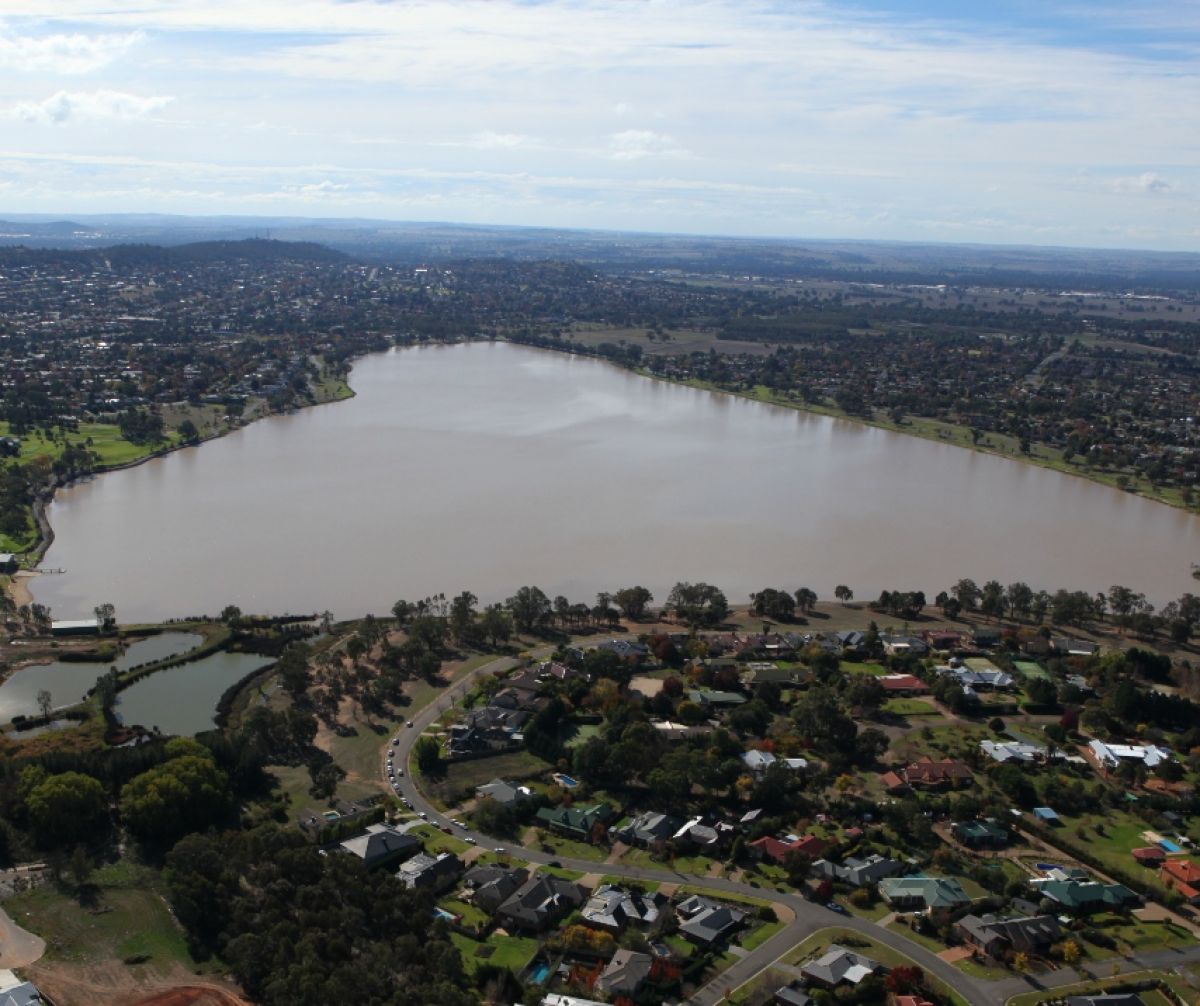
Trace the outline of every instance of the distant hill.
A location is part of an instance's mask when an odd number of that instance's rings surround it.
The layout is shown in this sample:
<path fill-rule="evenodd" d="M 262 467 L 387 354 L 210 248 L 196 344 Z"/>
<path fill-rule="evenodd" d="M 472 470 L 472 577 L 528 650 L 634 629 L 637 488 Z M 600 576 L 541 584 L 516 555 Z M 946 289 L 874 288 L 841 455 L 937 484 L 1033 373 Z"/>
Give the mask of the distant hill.
<path fill-rule="evenodd" d="M 22 246 L 0 247 L 0 263 L 18 261 L 32 256 L 45 263 L 90 260 L 119 268 L 154 264 L 178 266 L 200 265 L 222 262 L 242 261 L 266 263 L 276 262 L 323 263 L 333 264 L 351 261 L 350 255 L 313 242 L 293 242 L 252 238 L 238 241 L 204 241 L 167 247 L 151 244 L 121 244 L 100 248 L 78 249 L 48 248 L 33 248 Z"/>
<path fill-rule="evenodd" d="M 1060 291 L 1077 287 L 1095 290 L 1200 290 L 1200 254 L 1026 246 L 994 246 L 839 240 L 765 239 L 376 220 L 272 217 L 190 217 L 150 214 L 82 216 L 72 220 L 20 215 L 0 223 L 0 246 L 20 244 L 33 248 L 91 249 L 125 245 L 204 249 L 187 253 L 202 261 L 205 254 L 225 255 L 228 247 L 273 241 L 324 249 L 304 261 L 319 261 L 333 250 L 353 257 L 401 265 L 444 264 L 488 258 L 575 261 L 599 270 L 669 274 L 820 278 L 869 282 L 1027 287 Z"/>

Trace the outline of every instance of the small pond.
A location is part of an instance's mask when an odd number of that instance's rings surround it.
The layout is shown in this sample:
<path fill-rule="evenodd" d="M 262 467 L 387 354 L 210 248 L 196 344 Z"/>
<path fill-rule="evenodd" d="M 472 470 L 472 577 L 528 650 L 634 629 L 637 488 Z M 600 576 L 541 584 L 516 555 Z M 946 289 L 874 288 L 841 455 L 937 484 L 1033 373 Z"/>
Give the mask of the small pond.
<path fill-rule="evenodd" d="M 195 648 L 203 642 L 203 637 L 195 633 L 167 632 L 133 642 L 117 660 L 109 662 L 72 662 L 60 661 L 26 667 L 12 674 L 0 687 L 0 721 L 8 721 L 17 715 L 40 716 L 36 695 L 42 690 L 50 691 L 53 707 L 70 706 L 82 700 L 88 689 L 114 665 L 120 672 L 141 664 L 179 654 Z"/>
<path fill-rule="evenodd" d="M 140 725 L 167 734 L 188 736 L 213 728 L 217 701 L 229 687 L 248 675 L 272 662 L 271 658 L 253 654 L 218 652 L 202 659 L 158 672 L 142 679 L 120 693 L 114 711 L 118 719 L 125 725 Z"/>

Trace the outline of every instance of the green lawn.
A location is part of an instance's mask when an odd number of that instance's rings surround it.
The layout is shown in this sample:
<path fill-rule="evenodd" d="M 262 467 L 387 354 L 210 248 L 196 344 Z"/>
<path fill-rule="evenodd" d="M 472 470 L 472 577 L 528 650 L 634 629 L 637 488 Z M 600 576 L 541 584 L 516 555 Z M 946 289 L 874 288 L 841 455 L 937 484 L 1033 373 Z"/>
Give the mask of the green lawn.
<path fill-rule="evenodd" d="M 1014 667 L 1022 675 L 1027 678 L 1050 678 L 1049 673 L 1038 663 L 1030 661 L 1014 661 Z"/>
<path fill-rule="evenodd" d="M 762 923 L 751 931 L 743 935 L 738 942 L 743 949 L 751 951 L 760 946 L 784 928 L 782 922 L 775 922 L 771 923 Z"/>
<path fill-rule="evenodd" d="M 544 837 L 540 844 L 543 849 L 564 858 L 580 859 L 600 862 L 607 858 L 610 850 L 605 846 L 596 846 L 566 838 L 544 830 Z"/>
<path fill-rule="evenodd" d="M 477 907 L 462 901 L 450 899 L 439 902 L 439 906 L 449 912 L 460 917 L 464 926 L 468 928 L 475 927 L 486 927 L 490 920 L 490 915 Z"/>
<path fill-rule="evenodd" d="M 888 669 L 879 663 L 871 662 L 862 662 L 842 660 L 840 666 L 841 670 L 846 673 L 856 674 L 865 674 L 873 676 L 882 676 L 888 673 Z"/>
<path fill-rule="evenodd" d="M 423 840 L 426 851 L 432 854 L 443 852 L 452 852 L 461 855 L 471 848 L 469 844 L 451 834 L 447 834 L 431 824 L 423 824 L 410 829 L 409 833 L 418 836 Z"/>
<path fill-rule="evenodd" d="M 450 938 L 462 955 L 465 968 L 470 975 L 483 963 L 494 966 L 507 967 L 514 975 L 518 974 L 526 968 L 538 951 L 539 943 L 534 939 L 493 934 L 481 942 L 453 931 Z"/>
<path fill-rule="evenodd" d="M 930 702 L 914 698 L 895 698 L 886 701 L 883 705 L 882 710 L 891 714 L 905 717 L 940 716 L 940 713 Z"/>
<path fill-rule="evenodd" d="M 622 856 L 621 861 L 628 865 L 636 865 L 661 869 L 670 869 L 683 873 L 700 876 L 706 875 L 716 861 L 708 857 L 700 856 L 676 856 L 673 860 L 654 859 L 649 850 L 638 848 L 632 848 Z"/>

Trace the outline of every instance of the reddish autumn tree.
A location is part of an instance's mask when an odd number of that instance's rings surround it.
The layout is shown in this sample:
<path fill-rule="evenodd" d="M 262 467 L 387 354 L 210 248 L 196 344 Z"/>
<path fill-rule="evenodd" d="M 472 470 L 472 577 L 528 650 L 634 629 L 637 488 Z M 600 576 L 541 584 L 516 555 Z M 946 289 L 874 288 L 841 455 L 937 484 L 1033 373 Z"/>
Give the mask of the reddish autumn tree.
<path fill-rule="evenodd" d="M 911 965 L 899 965 L 891 970 L 886 979 L 886 985 L 889 991 L 898 994 L 906 994 L 920 988 L 924 980 L 923 970 L 919 966 Z"/>

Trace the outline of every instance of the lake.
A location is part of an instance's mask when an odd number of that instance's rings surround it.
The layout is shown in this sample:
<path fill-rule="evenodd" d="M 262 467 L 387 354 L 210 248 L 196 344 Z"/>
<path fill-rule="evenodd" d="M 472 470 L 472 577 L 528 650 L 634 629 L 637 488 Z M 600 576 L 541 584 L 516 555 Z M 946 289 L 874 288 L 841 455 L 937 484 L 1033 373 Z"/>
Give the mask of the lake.
<path fill-rule="evenodd" d="M 122 671 L 137 665 L 182 653 L 195 648 L 203 642 L 203 637 L 195 633 L 167 632 L 133 642 L 118 659 L 108 662 L 80 662 L 56 661 L 48 664 L 34 665 L 16 671 L 0 685 L 0 721 L 11 720 L 14 715 L 40 716 L 36 695 L 43 689 L 50 692 L 54 707 L 71 706 L 82 700 L 88 689 L 113 666 Z"/>
<path fill-rule="evenodd" d="M 60 491 L 48 514 L 57 536 L 44 564 L 68 572 L 31 581 L 34 595 L 60 618 L 87 617 L 99 602 L 112 602 L 122 622 L 218 612 L 229 603 L 260 613 L 386 614 L 395 600 L 469 589 L 485 601 L 501 600 L 524 583 L 591 604 L 597 591 L 642 583 L 661 601 L 676 580 L 708 580 L 739 604 L 760 587 L 811 587 L 825 600 L 843 582 L 863 601 L 885 589 L 924 590 L 930 598 L 961 577 L 1096 591 L 1122 582 L 1161 603 L 1195 587 L 1189 563 L 1200 558 L 1200 521 L 1195 516 L 1071 476 L 878 429 L 646 379 L 601 362 L 502 343 L 395 350 L 359 360 L 351 376 L 356 398 L 263 420 L 218 440 Z"/>

